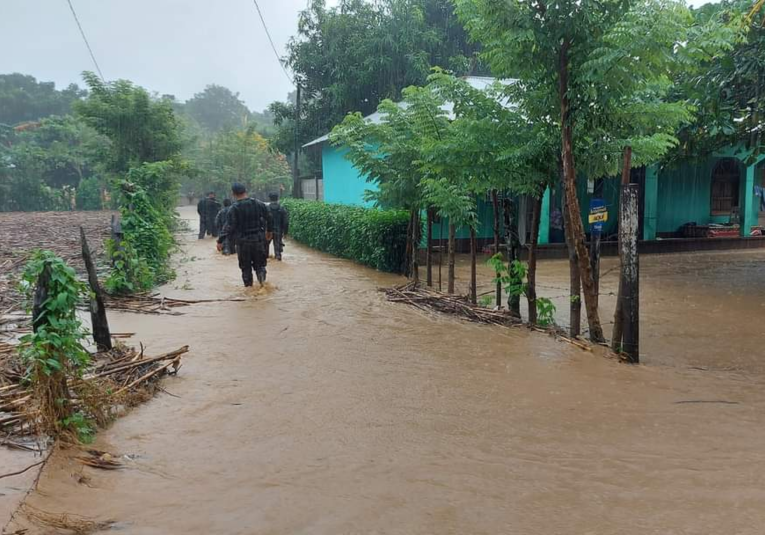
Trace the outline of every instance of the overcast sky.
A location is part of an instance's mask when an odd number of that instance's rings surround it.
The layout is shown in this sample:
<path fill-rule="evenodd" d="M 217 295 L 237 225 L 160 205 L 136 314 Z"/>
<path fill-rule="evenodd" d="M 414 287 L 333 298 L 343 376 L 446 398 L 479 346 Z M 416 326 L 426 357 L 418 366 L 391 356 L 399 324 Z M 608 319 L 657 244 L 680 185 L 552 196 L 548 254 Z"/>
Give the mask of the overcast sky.
<path fill-rule="evenodd" d="M 271 49 L 252 0 L 72 0 L 104 75 L 108 79 L 124 78 L 162 94 L 169 93 L 184 101 L 211 83 L 223 84 L 238 93 L 250 108 L 259 111 L 275 100 L 284 100 L 291 87 Z M 81 83 L 80 72 L 95 69 L 65 0 L 0 0 L 0 73 L 20 72 L 64 86 L 72 82 Z M 258 0 L 278 51 L 282 53 L 289 38 L 296 33 L 298 12 L 306 6 L 306 0 Z M 691 4 L 700 5 L 708 0 L 692 0 Z M 336 4 L 337 0 L 328 0 L 328 5 Z"/>

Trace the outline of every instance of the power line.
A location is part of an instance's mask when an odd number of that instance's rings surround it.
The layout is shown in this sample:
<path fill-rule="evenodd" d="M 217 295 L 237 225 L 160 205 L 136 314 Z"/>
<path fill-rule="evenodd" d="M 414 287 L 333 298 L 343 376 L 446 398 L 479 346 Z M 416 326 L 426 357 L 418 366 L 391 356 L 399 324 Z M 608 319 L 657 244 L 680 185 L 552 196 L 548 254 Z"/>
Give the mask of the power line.
<path fill-rule="evenodd" d="M 276 47 L 268 29 L 267 25 L 257 0 L 253 0 L 267 37 L 270 43 L 272 49 L 282 70 L 289 81 L 292 85 L 296 85 L 295 84 L 282 62 Z"/>
<path fill-rule="evenodd" d="M 102 81 L 105 82 L 105 80 L 99 65 L 97 61 L 81 24 L 71 0 L 67 0 L 67 2 L 87 48 L 97 71 Z"/>

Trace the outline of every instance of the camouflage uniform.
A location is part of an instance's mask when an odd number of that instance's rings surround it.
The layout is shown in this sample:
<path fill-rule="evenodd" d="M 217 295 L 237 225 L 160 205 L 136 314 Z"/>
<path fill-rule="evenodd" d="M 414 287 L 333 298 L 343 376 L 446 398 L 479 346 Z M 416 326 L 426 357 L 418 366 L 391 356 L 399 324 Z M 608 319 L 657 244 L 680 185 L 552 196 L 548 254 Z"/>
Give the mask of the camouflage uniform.
<path fill-rule="evenodd" d="M 267 204 L 273 220 L 273 236 L 272 240 L 274 245 L 274 255 L 277 260 L 281 260 L 284 246 L 283 237 L 288 233 L 289 225 L 289 218 L 288 211 L 275 200 Z M 269 241 L 266 248 L 267 254 L 270 249 L 271 242 Z"/>
<path fill-rule="evenodd" d="M 222 244 L 227 237 L 232 236 L 235 241 L 239 264 L 242 274 L 242 279 L 246 287 L 253 286 L 253 269 L 260 284 L 265 283 L 266 275 L 267 254 L 266 245 L 266 232 L 273 232 L 271 213 L 263 202 L 248 197 L 234 203 L 230 208 L 227 214 L 227 221 L 223 236 L 219 237 L 218 242 Z"/>

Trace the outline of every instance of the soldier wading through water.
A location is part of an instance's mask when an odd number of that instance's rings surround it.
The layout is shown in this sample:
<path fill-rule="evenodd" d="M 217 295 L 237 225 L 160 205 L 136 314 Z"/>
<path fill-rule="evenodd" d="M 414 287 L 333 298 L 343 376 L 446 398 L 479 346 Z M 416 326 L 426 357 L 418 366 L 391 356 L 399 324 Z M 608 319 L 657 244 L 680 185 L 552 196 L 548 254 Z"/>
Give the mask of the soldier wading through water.
<path fill-rule="evenodd" d="M 267 254 L 270 249 L 270 244 L 273 240 L 274 248 L 274 256 L 278 261 L 282 261 L 282 254 L 284 247 L 283 237 L 288 234 L 289 224 L 289 218 L 287 210 L 279 202 L 279 196 L 276 192 L 269 195 L 269 201 L 268 208 L 271 213 L 273 222 L 273 239 L 268 242 L 266 250 Z"/>
<path fill-rule="evenodd" d="M 261 286 L 265 283 L 266 277 L 267 252 L 266 243 L 272 238 L 273 224 L 270 212 L 264 202 L 248 197 L 245 186 L 236 182 L 232 187 L 232 193 L 236 202 L 232 205 L 227 214 L 225 227 L 218 239 L 217 247 L 220 252 L 223 248 L 223 243 L 229 236 L 233 236 L 236 247 L 240 269 L 245 287 L 251 287 L 253 283 L 253 270 Z"/>
<path fill-rule="evenodd" d="M 200 200 L 197 206 L 197 209 L 200 219 L 199 239 L 203 239 L 207 233 L 217 238 L 219 229 L 216 227 L 215 222 L 216 217 L 221 208 L 220 203 L 216 200 L 214 192 L 210 191 L 204 199 Z"/>
<path fill-rule="evenodd" d="M 228 213 L 232 204 L 230 199 L 226 198 L 223 202 L 223 208 L 218 213 L 215 219 L 216 228 L 219 229 L 220 233 L 223 233 L 225 228 Z M 224 238 L 223 242 L 222 253 L 225 255 L 229 255 L 235 253 L 235 246 L 234 237 L 229 235 Z"/>

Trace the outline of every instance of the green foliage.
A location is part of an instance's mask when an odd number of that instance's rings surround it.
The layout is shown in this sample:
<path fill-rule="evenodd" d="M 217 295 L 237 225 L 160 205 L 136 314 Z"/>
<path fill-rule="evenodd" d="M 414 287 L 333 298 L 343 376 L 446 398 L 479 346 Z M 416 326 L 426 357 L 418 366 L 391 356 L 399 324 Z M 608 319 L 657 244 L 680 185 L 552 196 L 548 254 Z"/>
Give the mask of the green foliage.
<path fill-rule="evenodd" d="M 79 375 L 90 361 L 90 356 L 81 344 L 86 334 L 75 308 L 86 293 L 85 286 L 77 279 L 75 271 L 60 258 L 50 251 L 36 251 L 23 271 L 20 288 L 25 296 L 28 313 L 32 311 L 35 288 L 40 275 L 47 269 L 50 273 L 50 282 L 48 288 L 48 295 L 36 320 L 39 323 L 35 333 L 24 335 L 21 339 L 22 344 L 21 355 L 27 367 L 27 374 L 33 381 L 36 373 L 42 373 L 48 376 L 57 371 L 65 371 Z"/>
<path fill-rule="evenodd" d="M 405 270 L 407 232 L 410 216 L 407 212 L 396 210 L 386 210 L 290 199 L 285 199 L 283 203 L 290 215 L 290 235 L 297 241 L 316 249 L 372 267 L 381 271 L 401 273 Z"/>
<path fill-rule="evenodd" d="M 513 261 L 509 267 L 504 263 L 503 256 L 499 253 L 492 256 L 487 262 L 496 274 L 494 282 L 500 282 L 508 295 L 516 297 L 525 296 L 527 289 L 527 285 L 525 281 L 528 271 L 526 265 L 517 260 Z"/>
<path fill-rule="evenodd" d="M 488 308 L 492 307 L 494 304 L 494 296 L 490 295 L 484 295 L 479 298 L 479 302 L 480 306 Z"/>
<path fill-rule="evenodd" d="M 229 89 L 215 84 L 210 84 L 201 92 L 197 93 L 185 103 L 184 111 L 209 132 L 213 133 L 242 127 L 246 125 L 251 114 L 248 108 L 239 98 L 239 94 L 233 92 Z"/>
<path fill-rule="evenodd" d="M 171 97 L 152 98 L 147 91 L 125 80 L 106 83 L 92 73 L 83 74 L 90 91 L 88 98 L 75 106 L 78 115 L 93 128 L 109 139 L 110 143 L 101 163 L 111 176 L 121 215 L 123 238 L 119 247 L 112 243 L 109 250 L 114 264 L 106 283 L 107 290 L 114 293 L 129 293 L 148 289 L 172 278 L 175 273 L 167 266 L 174 243 L 172 231 L 176 224 L 175 208 L 180 190 L 180 174 L 186 170 L 179 157 L 182 146 L 181 127 L 173 109 L 174 101 Z"/>
<path fill-rule="evenodd" d="M 0 202 L 0 211 L 23 210 L 67 210 L 72 208 L 68 200 L 82 181 L 97 175 L 96 155 L 105 147 L 107 140 L 73 116 L 47 117 L 36 123 L 0 132 Z"/>
<path fill-rule="evenodd" d="M 554 325 L 556 308 L 553 302 L 549 298 L 537 297 L 535 301 L 537 313 L 537 323 L 541 326 L 549 326 Z"/>
<path fill-rule="evenodd" d="M 126 173 L 126 182 L 134 185 L 144 194 L 147 201 L 162 218 L 167 228 L 173 228 L 176 217 L 175 208 L 177 203 L 180 187 L 180 174 L 185 167 L 174 161 L 161 161 L 157 162 L 147 162 L 132 168 Z M 122 204 L 130 206 L 136 199 L 128 198 Z M 130 188 L 125 189 L 125 184 L 121 184 L 121 191 L 130 193 Z"/>
<path fill-rule="evenodd" d="M 132 237 L 128 237 L 120 242 L 119 246 L 111 239 L 105 241 L 107 255 L 112 261 L 112 268 L 105 282 L 105 288 L 108 293 L 116 295 L 125 295 L 152 288 L 154 284 L 154 276 L 148 265 L 137 254 Z"/>
<path fill-rule="evenodd" d="M 262 197 L 273 191 L 285 193 L 291 191 L 292 181 L 290 169 L 284 156 L 272 150 L 268 143 L 254 128 L 250 127 L 244 130 L 235 130 L 225 131 L 208 138 L 201 137 L 195 141 L 186 152 L 186 156 L 190 163 L 190 171 L 182 187 L 183 193 L 191 197 L 198 197 L 210 190 L 216 191 L 221 198 L 230 195 L 231 184 L 236 181 L 245 184 L 251 194 Z"/>
<path fill-rule="evenodd" d="M 81 412 L 77 411 L 70 416 L 64 419 L 62 423 L 64 427 L 72 431 L 80 442 L 84 444 L 91 444 L 95 438 L 95 428 L 94 423 Z"/>
<path fill-rule="evenodd" d="M 65 115 L 71 112 L 72 103 L 84 97 L 86 92 L 73 83 L 64 90 L 56 90 L 54 82 L 39 82 L 32 76 L 16 73 L 11 74 L 0 74 L 0 123 L 11 125 L 31 121 L 36 121 L 52 115 Z"/>
<path fill-rule="evenodd" d="M 109 149 L 104 152 L 103 164 L 108 171 L 115 173 L 124 173 L 135 167 L 148 162 L 158 162 L 171 160 L 177 157 L 181 149 L 181 139 L 180 124 L 174 113 L 172 102 L 168 99 L 153 99 L 146 90 L 125 80 L 107 83 L 91 72 L 85 72 L 83 76 L 90 91 L 87 99 L 75 103 L 75 111 L 87 124 L 110 139 Z"/>
<path fill-rule="evenodd" d="M 95 177 L 84 178 L 80 183 L 76 191 L 76 205 L 78 210 L 99 210 L 103 209 L 102 196 L 101 197 L 102 181 Z"/>
<path fill-rule="evenodd" d="M 484 44 L 484 57 L 496 76 L 517 78 L 517 82 L 508 88 L 507 95 L 530 122 L 561 132 L 563 126 L 572 126 L 573 151 L 579 171 L 591 177 L 612 176 L 619 172 L 623 147 L 633 146 L 633 167 L 659 161 L 677 142 L 676 127 L 690 120 L 690 106 L 671 91 L 673 74 L 706 45 L 713 55 L 718 48 L 707 32 L 699 31 L 684 4 L 673 0 L 566 0 L 558 3 L 485 0 L 456 0 L 457 10 L 472 36 Z M 566 125 L 561 124 L 561 98 L 559 82 L 562 69 L 567 76 L 569 108 Z"/>
<path fill-rule="evenodd" d="M 175 243 L 169 225 L 173 217 L 161 209 L 161 195 L 158 194 L 154 205 L 141 185 L 126 181 L 121 181 L 121 204 L 122 229 L 124 236 L 118 248 L 114 242 L 108 242 L 108 252 L 114 264 L 105 285 L 108 292 L 118 294 L 126 294 L 149 289 L 156 285 L 170 280 L 175 274 L 168 266 L 169 258 Z M 155 172 L 155 164 L 149 164 Z"/>
<path fill-rule="evenodd" d="M 341 0 L 337 6 L 328 8 L 325 0 L 311 0 L 309 7 L 301 13 L 297 33 L 288 46 L 287 62 L 303 89 L 299 138 L 302 143 L 323 134 L 339 123 L 348 111 L 357 111 L 365 115 L 374 111 L 380 102 L 386 99 L 399 100 L 403 89 L 412 85 L 424 85 L 432 66 L 440 66 L 464 75 L 477 71 L 476 45 L 470 43 L 448 0 L 384 0 L 373 2 L 362 0 Z M 272 104 L 278 131 L 274 138 L 275 147 L 285 153 L 291 152 L 295 137 L 295 111 L 292 102 Z"/>
<path fill-rule="evenodd" d="M 509 267 L 505 264 L 502 254 L 496 254 L 487 261 L 487 263 L 497 275 L 493 281 L 501 283 L 506 293 L 510 296 L 518 297 L 527 296 L 528 286 L 526 280 L 528 273 L 528 269 L 525 264 L 517 260 L 513 261 Z M 541 326 L 546 326 L 553 325 L 555 321 L 554 317 L 556 310 L 554 303 L 548 298 L 540 297 L 536 297 L 535 301 L 535 305 L 537 312 L 537 323 Z"/>
<path fill-rule="evenodd" d="M 765 140 L 762 133 L 765 128 L 765 28 L 760 17 L 748 16 L 753 3 L 740 0 L 726 0 L 719 3 L 710 3 L 694 11 L 695 48 L 693 56 L 675 76 L 676 91 L 679 97 L 686 99 L 695 112 L 694 120 L 679 131 L 681 145 L 674 156 L 682 157 L 703 155 L 726 146 L 741 146 L 753 157 L 765 151 Z"/>

